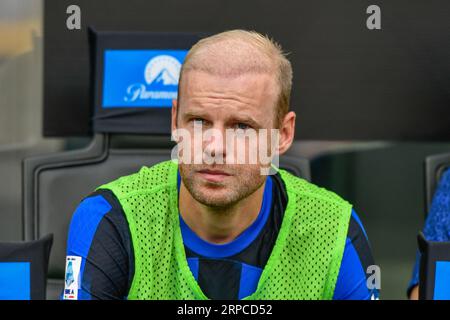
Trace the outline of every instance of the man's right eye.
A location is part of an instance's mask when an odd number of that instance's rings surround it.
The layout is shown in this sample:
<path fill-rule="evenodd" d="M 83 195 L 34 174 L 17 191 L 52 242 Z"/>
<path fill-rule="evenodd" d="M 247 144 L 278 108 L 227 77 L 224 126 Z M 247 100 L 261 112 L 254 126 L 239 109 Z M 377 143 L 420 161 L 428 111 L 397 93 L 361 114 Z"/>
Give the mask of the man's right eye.
<path fill-rule="evenodd" d="M 195 125 L 202 125 L 204 121 L 203 119 L 199 118 L 195 118 L 192 120 Z"/>

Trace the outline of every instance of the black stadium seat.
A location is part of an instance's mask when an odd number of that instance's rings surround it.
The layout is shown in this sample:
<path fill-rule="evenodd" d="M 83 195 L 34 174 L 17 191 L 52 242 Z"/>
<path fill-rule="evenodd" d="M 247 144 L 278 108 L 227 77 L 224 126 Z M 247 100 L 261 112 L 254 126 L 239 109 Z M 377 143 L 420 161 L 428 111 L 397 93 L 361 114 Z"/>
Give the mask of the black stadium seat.
<path fill-rule="evenodd" d="M 431 208 L 432 199 L 442 175 L 450 166 L 450 153 L 446 153 L 444 154 L 440 154 L 429 156 L 425 159 L 425 190 L 426 216 Z"/>
<path fill-rule="evenodd" d="M 69 224 L 73 213 L 80 201 L 97 187 L 118 177 L 130 174 L 139 170 L 141 166 L 150 166 L 158 162 L 169 159 L 173 145 L 168 137 L 157 137 L 153 136 L 96 134 L 91 144 L 84 149 L 25 159 L 23 166 L 24 188 L 24 228 L 25 240 L 33 240 L 49 233 L 54 233 L 54 243 L 49 262 L 49 279 L 47 289 L 47 299 L 57 299 L 63 288 L 63 283 L 65 263 L 65 251 Z M 280 167 L 308 180 L 310 179 L 309 160 L 290 157 L 280 157 Z"/>
<path fill-rule="evenodd" d="M 65 264 L 65 251 L 68 228 L 72 214 L 80 201 L 98 186 L 122 176 L 135 172 L 143 165 L 149 166 L 157 162 L 170 158 L 171 144 L 160 139 L 148 137 L 121 137 L 115 140 L 112 136 L 101 134 L 96 134 L 91 144 L 85 149 L 54 154 L 26 159 L 23 166 L 24 188 L 24 230 L 25 240 L 31 240 L 39 238 L 43 234 L 54 233 L 54 244 L 49 263 L 49 273 L 48 298 L 57 298 L 62 289 Z"/>

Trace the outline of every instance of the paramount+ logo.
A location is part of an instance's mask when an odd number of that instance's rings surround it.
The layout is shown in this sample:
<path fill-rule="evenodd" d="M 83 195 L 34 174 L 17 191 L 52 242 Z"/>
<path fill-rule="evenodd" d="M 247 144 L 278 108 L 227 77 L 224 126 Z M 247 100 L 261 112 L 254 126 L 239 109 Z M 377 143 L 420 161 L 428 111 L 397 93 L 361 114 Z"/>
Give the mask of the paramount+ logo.
<path fill-rule="evenodd" d="M 175 58 L 169 55 L 159 55 L 149 60 L 144 69 L 144 77 L 147 84 L 137 83 L 133 84 L 128 87 L 124 100 L 128 102 L 133 102 L 139 99 L 141 100 L 156 99 L 177 99 L 177 88 L 181 67 L 181 63 Z"/>

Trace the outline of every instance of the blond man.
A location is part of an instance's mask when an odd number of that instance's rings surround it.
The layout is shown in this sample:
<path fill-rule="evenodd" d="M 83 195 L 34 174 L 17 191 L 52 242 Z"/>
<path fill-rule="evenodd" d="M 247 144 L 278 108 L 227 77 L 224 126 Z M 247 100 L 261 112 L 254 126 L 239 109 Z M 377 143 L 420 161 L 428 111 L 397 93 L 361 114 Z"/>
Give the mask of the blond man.
<path fill-rule="evenodd" d="M 377 287 L 368 286 L 368 267 L 374 264 L 366 234 L 359 219 L 349 203 L 338 196 L 276 167 L 276 158 L 287 151 L 292 144 L 295 128 L 295 113 L 289 110 L 293 68 L 278 44 L 261 34 L 242 30 L 233 30 L 202 39 L 189 52 L 181 69 L 178 99 L 172 102 L 172 132 L 178 146 L 173 159 L 150 167 L 144 167 L 138 172 L 102 186 L 80 204 L 73 217 L 69 235 L 67 255 L 80 261 L 78 299 L 362 299 L 378 298 Z"/>

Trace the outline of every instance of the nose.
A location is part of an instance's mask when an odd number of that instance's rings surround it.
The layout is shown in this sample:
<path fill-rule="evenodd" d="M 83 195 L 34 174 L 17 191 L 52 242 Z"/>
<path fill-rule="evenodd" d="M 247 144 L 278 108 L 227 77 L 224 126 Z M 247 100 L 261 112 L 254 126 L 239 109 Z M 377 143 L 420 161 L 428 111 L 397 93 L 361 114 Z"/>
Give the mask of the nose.
<path fill-rule="evenodd" d="M 204 152 L 205 162 L 209 164 L 215 163 L 219 164 L 223 164 L 226 157 L 225 137 L 225 133 L 223 128 L 219 127 L 214 127 L 205 131 L 203 139 L 204 141 Z"/>

